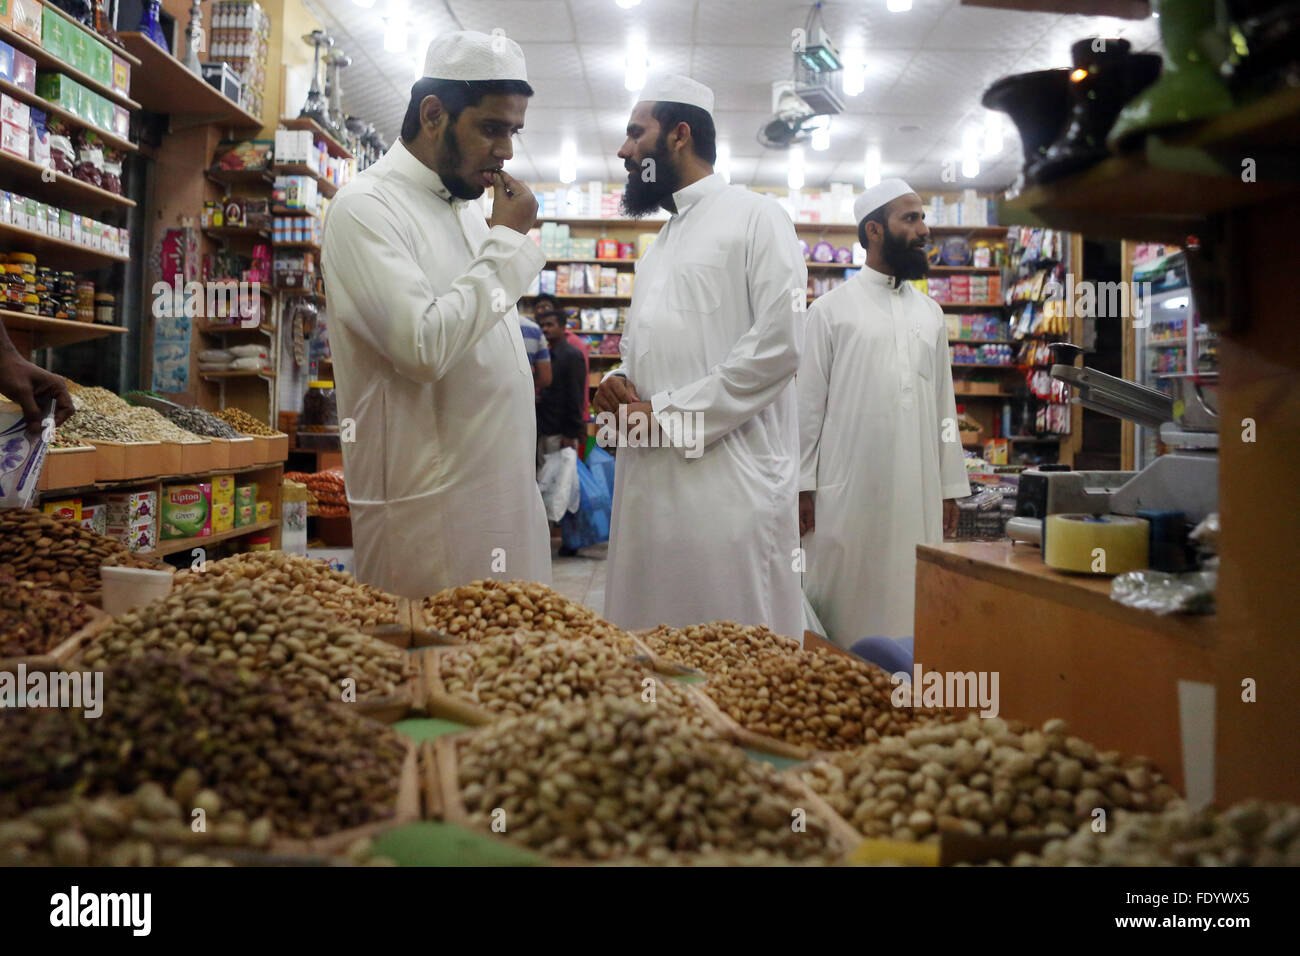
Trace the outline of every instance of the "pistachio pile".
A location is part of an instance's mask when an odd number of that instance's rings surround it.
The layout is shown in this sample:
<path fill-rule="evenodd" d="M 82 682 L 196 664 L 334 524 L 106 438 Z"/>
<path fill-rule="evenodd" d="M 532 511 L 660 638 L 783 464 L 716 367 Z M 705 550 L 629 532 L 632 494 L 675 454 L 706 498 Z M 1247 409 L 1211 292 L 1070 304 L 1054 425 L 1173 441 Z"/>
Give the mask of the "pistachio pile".
<path fill-rule="evenodd" d="M 0 510 L 0 575 L 60 590 L 81 592 L 99 590 L 101 564 L 156 569 L 162 566 L 159 562 L 133 553 L 117 541 L 81 527 L 75 522 L 31 509 Z"/>
<path fill-rule="evenodd" d="M 795 859 L 825 857 L 831 847 L 826 823 L 806 811 L 772 766 L 756 762 L 709 731 L 676 720 L 665 713 L 622 698 L 592 698 L 582 704 L 548 704 L 527 717 L 505 719 L 467 736 L 458 750 L 458 780 L 471 823 L 487 830 L 495 820 L 505 825 L 505 835 L 547 855 L 602 860 L 629 857 L 667 863 L 676 852 L 748 852 L 764 850 Z M 801 832 L 796 823 L 802 819 L 807 827 Z"/>
<path fill-rule="evenodd" d="M 1052 719 L 1036 731 L 996 718 L 970 717 L 959 723 L 931 723 L 858 749 L 817 761 L 802 773 L 803 780 L 825 797 L 832 807 L 867 837 L 890 837 L 905 841 L 937 839 L 938 832 L 953 830 L 975 835 L 1066 835 L 1082 822 L 1090 822 L 1095 809 L 1160 810 L 1177 795 L 1145 758 L 1121 759 L 1116 752 L 1099 752 L 1092 744 L 1070 735 L 1064 720 Z"/>
<path fill-rule="evenodd" d="M 749 663 L 715 671 L 701 687 L 724 712 L 746 729 L 802 748 L 834 750 L 858 747 L 887 735 L 900 733 L 919 722 L 948 717 L 945 713 L 923 708 L 895 707 L 890 699 L 893 688 L 890 676 L 878 667 L 836 652 L 791 650 L 783 654 L 763 654 Z"/>
<path fill-rule="evenodd" d="M 656 678 L 654 674 L 609 645 L 593 638 L 558 639 L 542 632 L 519 632 L 494 638 L 437 656 L 444 686 L 450 694 L 470 699 L 494 713 L 516 715 L 530 712 L 549 700 L 563 703 L 598 697 L 623 698 L 649 709 L 662 708 L 666 713 L 702 724 L 703 720 L 689 694 L 671 681 Z"/>
<path fill-rule="evenodd" d="M 797 641 L 774 633 L 764 626 L 749 626 L 730 621 L 719 621 L 679 629 L 663 625 L 640 635 L 644 643 L 658 656 L 665 660 L 701 670 L 708 673 L 750 663 L 759 656 L 770 653 L 788 654 L 801 649 Z"/>
<path fill-rule="evenodd" d="M 208 411 L 197 408 L 178 408 L 164 413 L 172 422 L 183 429 L 199 436 L 232 439 L 241 437 L 239 433 L 228 423 Z"/>
<path fill-rule="evenodd" d="M 87 409 L 76 412 L 56 428 L 56 437 L 66 441 L 72 441 L 83 445 L 91 441 L 136 442 L 145 440 L 121 419 Z"/>
<path fill-rule="evenodd" d="M 234 588 L 253 581 L 262 587 L 285 593 L 304 594 L 313 598 L 339 621 L 358 629 L 397 623 L 399 603 L 397 598 L 373 587 L 359 582 L 352 575 L 333 569 L 323 562 L 278 551 L 247 552 L 206 564 L 203 571 L 184 571 L 176 575 L 175 588 L 205 587 Z"/>
<path fill-rule="evenodd" d="M 225 421 L 242 434 L 269 437 L 281 434 L 240 408 L 234 407 L 228 407 L 216 412 L 216 415 Z"/>
<path fill-rule="evenodd" d="M 46 653 L 87 624 L 93 617 L 88 606 L 68 593 L 39 588 L 30 582 L 0 579 L 0 658 L 39 655 Z"/>
<path fill-rule="evenodd" d="M 1011 863 L 1017 866 L 1291 866 L 1300 866 L 1300 806 L 1251 800 L 1220 811 L 1208 809 L 1193 813 L 1182 801 L 1175 801 L 1158 813 L 1134 813 L 1117 810 L 1107 822 L 1106 832 L 1094 832 L 1090 823 L 1083 824 L 1069 838 L 1047 842 L 1040 855 L 1020 854 Z"/>
<path fill-rule="evenodd" d="M 357 702 L 396 696 L 415 670 L 410 656 L 399 649 L 338 622 L 310 596 L 289 594 L 251 582 L 241 586 L 221 586 L 216 582 L 174 590 L 169 596 L 117 617 L 81 655 L 81 663 L 98 667 L 156 649 L 192 657 L 201 662 L 226 663 L 273 677 L 292 696 L 341 701 L 345 686 L 354 686 Z"/>
<path fill-rule="evenodd" d="M 565 637 L 587 636 L 608 642 L 630 654 L 635 653 L 635 645 L 630 636 L 583 606 L 570 601 L 550 588 L 535 582 L 493 580 L 489 579 L 445 590 L 423 601 L 423 613 L 428 626 L 465 641 L 473 642 L 519 630 L 541 630 Z"/>
<path fill-rule="evenodd" d="M 274 682 L 223 665 L 205 666 L 180 657 L 151 653 L 120 663 L 104 672 L 102 717 L 88 720 L 80 710 L 65 708 L 17 709 L 0 721 L 0 819 L 11 818 L 29 809 L 64 802 L 72 797 L 132 792 L 143 783 L 156 782 L 179 791 L 179 805 L 196 805 L 203 790 L 213 791 L 220 803 L 209 807 L 215 816 L 221 806 L 240 811 L 249 822 L 266 816 L 279 836 L 307 839 L 387 818 L 393 813 L 406 746 L 394 731 L 345 709 L 314 700 L 290 700 Z"/>

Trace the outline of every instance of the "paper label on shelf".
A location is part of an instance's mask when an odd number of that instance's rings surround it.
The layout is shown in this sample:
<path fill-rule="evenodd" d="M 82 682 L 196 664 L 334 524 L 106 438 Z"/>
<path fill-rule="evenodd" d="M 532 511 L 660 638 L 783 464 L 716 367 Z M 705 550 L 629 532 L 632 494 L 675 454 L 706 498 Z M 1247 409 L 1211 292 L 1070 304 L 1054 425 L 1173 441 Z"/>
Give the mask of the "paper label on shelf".
<path fill-rule="evenodd" d="M 1216 689 L 1213 684 L 1179 679 L 1178 684 L 1180 730 L 1185 797 L 1188 805 L 1194 812 L 1213 803 L 1215 794 L 1215 719 Z"/>

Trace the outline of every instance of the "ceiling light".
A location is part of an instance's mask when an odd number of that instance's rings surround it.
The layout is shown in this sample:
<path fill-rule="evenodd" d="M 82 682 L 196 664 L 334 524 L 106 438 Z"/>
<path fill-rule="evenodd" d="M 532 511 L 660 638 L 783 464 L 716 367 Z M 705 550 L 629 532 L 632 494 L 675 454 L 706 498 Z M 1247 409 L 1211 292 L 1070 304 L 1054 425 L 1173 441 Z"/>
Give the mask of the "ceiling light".
<path fill-rule="evenodd" d="M 802 188 L 805 181 L 803 165 L 803 151 L 801 147 L 794 147 L 790 150 L 789 159 L 789 167 L 787 180 L 790 190 L 797 190 Z"/>
<path fill-rule="evenodd" d="M 983 156 L 988 157 L 1000 155 L 1004 147 L 1004 130 L 1001 113 L 994 111 L 988 111 L 985 117 L 985 123 L 983 141 Z"/>
<path fill-rule="evenodd" d="M 894 13 L 909 12 L 912 8 L 912 0 L 887 0 L 886 5 L 888 11 Z"/>
<path fill-rule="evenodd" d="M 830 148 L 830 118 L 827 114 L 814 117 L 811 124 L 812 134 L 810 144 L 812 149 L 816 151 L 824 151 Z"/>
<path fill-rule="evenodd" d="M 373 7 L 375 0 L 352 0 L 356 5 L 362 8 L 367 9 Z"/>
<path fill-rule="evenodd" d="M 882 160 L 880 148 L 876 145 L 872 145 L 867 148 L 864 163 L 864 175 L 863 180 L 865 188 L 870 188 L 879 184 L 882 179 Z"/>
<path fill-rule="evenodd" d="M 866 68 L 863 56 L 860 52 L 853 51 L 845 54 L 845 64 L 842 79 L 843 92 L 849 96 L 855 96 L 861 94 L 865 88 L 865 76 Z"/>
<path fill-rule="evenodd" d="M 715 172 L 719 173 L 729 184 L 731 181 L 731 171 L 730 167 L 731 155 L 729 144 L 725 143 L 717 143 L 717 160 L 715 166 Z"/>
<path fill-rule="evenodd" d="M 405 0 L 388 0 L 386 11 L 386 21 L 384 33 L 384 51 L 391 53 L 402 53 L 406 51 L 408 35 L 408 25 L 406 19 L 407 10 Z"/>
<path fill-rule="evenodd" d="M 577 153 L 576 146 L 572 140 L 566 140 L 562 146 L 559 167 L 559 180 L 565 184 L 573 183 L 577 177 Z"/>
<path fill-rule="evenodd" d="M 625 9 L 629 9 L 639 4 L 641 0 L 616 0 L 617 5 L 621 8 Z"/>
<path fill-rule="evenodd" d="M 629 33 L 626 62 L 625 87 L 628 91 L 636 92 L 641 90 L 645 84 L 648 65 L 648 57 L 644 35 L 638 32 Z"/>

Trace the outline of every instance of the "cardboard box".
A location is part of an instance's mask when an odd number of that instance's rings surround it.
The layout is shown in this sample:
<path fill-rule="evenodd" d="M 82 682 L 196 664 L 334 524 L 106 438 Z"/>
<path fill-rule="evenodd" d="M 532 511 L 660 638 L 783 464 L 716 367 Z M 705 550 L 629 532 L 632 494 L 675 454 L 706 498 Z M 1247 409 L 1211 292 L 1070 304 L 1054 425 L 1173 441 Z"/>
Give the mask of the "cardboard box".
<path fill-rule="evenodd" d="M 12 19 L 11 29 L 15 32 L 38 44 L 42 43 L 42 32 L 43 18 L 42 5 L 39 0 L 9 0 L 9 6 Z"/>
<path fill-rule="evenodd" d="M 255 520 L 260 523 L 271 520 L 271 516 L 272 502 L 268 501 L 259 501 L 256 505 Z"/>
<path fill-rule="evenodd" d="M 151 490 L 135 492 L 113 492 L 104 494 L 101 499 L 106 508 L 107 522 L 111 525 L 122 527 L 138 524 L 142 521 L 154 521 L 158 514 L 157 494 Z"/>
<path fill-rule="evenodd" d="M 211 478 L 212 498 L 213 505 L 221 504 L 234 505 L 236 490 L 235 479 L 233 475 L 216 475 Z"/>
<path fill-rule="evenodd" d="M 105 534 L 121 543 L 134 552 L 152 550 L 157 547 L 158 537 L 157 523 L 152 519 L 145 519 L 129 524 L 115 524 L 110 522 L 106 527 Z"/>
<path fill-rule="evenodd" d="M 255 506 L 257 503 L 258 484 L 254 483 L 236 485 L 234 496 L 234 503 L 241 506 Z"/>
<path fill-rule="evenodd" d="M 238 527 L 243 527 L 254 523 L 256 519 L 256 505 L 241 505 L 237 504 L 233 506 L 234 518 L 234 524 Z"/>
<path fill-rule="evenodd" d="M 50 449 L 47 453 L 37 489 L 43 491 L 65 488 L 75 488 L 90 485 L 96 480 L 96 450 L 92 445 L 84 448 Z"/>
<path fill-rule="evenodd" d="M 230 439 L 218 438 L 214 437 L 209 439 L 212 446 L 210 469 L 224 470 L 232 467 L 231 462 Z"/>
<path fill-rule="evenodd" d="M 216 534 L 233 529 L 236 523 L 236 510 L 234 505 L 230 503 L 218 503 L 214 501 L 212 508 L 211 531 Z"/>
<path fill-rule="evenodd" d="M 238 439 L 228 440 L 230 444 L 230 468 L 237 469 L 251 466 L 253 462 L 254 443 L 251 437 L 243 437 Z"/>
<path fill-rule="evenodd" d="M 289 453 L 289 442 L 287 434 L 279 434 L 266 437 L 268 448 L 267 463 L 273 463 L 286 461 Z"/>
<path fill-rule="evenodd" d="M 160 441 L 127 443 L 95 441 L 96 454 L 96 481 L 118 481 L 149 477 L 161 474 L 162 448 Z"/>
<path fill-rule="evenodd" d="M 43 502 L 42 507 L 43 513 L 79 524 L 82 517 L 82 502 L 80 498 L 68 498 Z"/>
<path fill-rule="evenodd" d="M 206 483 L 164 486 L 160 518 L 160 538 L 164 540 L 211 536 L 212 531 L 211 485 Z"/>
<path fill-rule="evenodd" d="M 24 159 L 30 158 L 30 135 L 29 131 L 9 123 L 0 123 L 0 150 Z M 44 227 L 37 231 L 44 232 Z M 44 225 L 43 218 L 40 225 Z"/>
<path fill-rule="evenodd" d="M 112 52 L 112 71 L 111 86 L 114 91 L 124 96 L 129 96 L 131 67 L 130 63 L 117 54 Z"/>
<path fill-rule="evenodd" d="M 107 510 L 105 505 L 101 503 L 93 504 L 87 504 L 83 502 L 81 522 L 81 527 L 101 535 L 106 535 L 107 527 Z"/>

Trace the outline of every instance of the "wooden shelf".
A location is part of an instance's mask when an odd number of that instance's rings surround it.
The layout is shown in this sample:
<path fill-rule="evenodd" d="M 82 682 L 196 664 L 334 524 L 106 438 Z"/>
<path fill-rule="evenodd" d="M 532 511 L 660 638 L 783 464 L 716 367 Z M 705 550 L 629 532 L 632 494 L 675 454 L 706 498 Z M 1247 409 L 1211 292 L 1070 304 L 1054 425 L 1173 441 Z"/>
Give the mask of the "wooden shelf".
<path fill-rule="evenodd" d="M 976 392 L 966 391 L 958 387 L 959 383 L 954 383 L 954 396 L 966 399 L 1001 399 L 1014 397 L 1014 393 L 1010 392 L 1002 391 L 994 393 L 986 392 Z"/>
<path fill-rule="evenodd" d="M 81 181 L 67 174 L 55 171 L 53 181 L 46 181 L 49 172 L 41 165 L 0 150 L 0 175 L 9 187 L 15 187 L 26 194 L 40 197 L 50 204 L 72 209 L 101 211 L 109 207 L 133 208 L 136 204 L 133 200 Z"/>
<path fill-rule="evenodd" d="M 313 251 L 319 255 L 321 251 L 321 245 L 308 242 L 277 242 L 273 244 L 273 249 L 305 249 Z"/>
<path fill-rule="evenodd" d="M 646 226 L 653 225 L 657 228 L 667 222 L 669 219 L 645 219 L 582 217 L 540 217 L 535 221 L 538 225 L 548 222 L 563 224 L 586 226 Z"/>
<path fill-rule="evenodd" d="M 204 547 L 209 544 L 241 537 L 269 530 L 279 525 L 280 521 L 274 519 L 255 523 L 212 534 L 208 536 L 161 540 L 156 548 L 137 553 L 147 557 L 158 557 Z"/>
<path fill-rule="evenodd" d="M 309 217 L 318 219 L 322 216 L 319 211 L 304 208 L 280 206 L 272 206 L 271 210 L 272 215 L 287 216 Z"/>
<path fill-rule="evenodd" d="M 129 261 L 129 257 L 93 249 L 71 242 L 12 225 L 0 223 L 0 244 L 10 252 L 15 245 L 20 250 L 33 252 L 41 259 L 50 260 L 39 264 L 57 265 L 69 270 L 76 271 L 102 268 L 116 263 Z"/>
<path fill-rule="evenodd" d="M 256 326 L 246 327 L 238 325 L 224 325 L 199 322 L 195 324 L 195 329 L 201 333 L 217 335 L 222 334 L 230 334 L 244 332 L 260 332 L 266 334 L 274 335 L 277 329 L 273 326 L 263 324 Z"/>
<path fill-rule="evenodd" d="M 7 80 L 0 79 L 0 92 L 45 112 L 50 116 L 58 118 L 75 127 L 92 131 L 102 138 L 106 144 L 127 152 L 137 151 L 137 146 L 114 132 L 86 121 L 75 114 L 33 93 L 19 87 Z"/>
<path fill-rule="evenodd" d="M 1020 366 L 1013 364 L 990 364 L 968 363 L 954 363 L 950 363 L 953 371 L 961 369 L 995 369 L 1016 371 L 1020 369 Z"/>
<path fill-rule="evenodd" d="M 220 185 L 227 186 L 246 184 L 271 185 L 273 181 L 271 171 L 267 168 L 251 169 L 224 169 L 220 167 L 210 167 L 206 172 L 207 179 Z"/>
<path fill-rule="evenodd" d="M 20 330 L 31 333 L 34 339 L 33 348 L 56 347 L 99 338 L 125 334 L 127 330 L 119 326 L 34 316 L 23 313 L 0 309 L 0 320 L 7 331 Z"/>
<path fill-rule="evenodd" d="M 983 226 L 940 226 L 928 225 L 929 232 L 933 234 L 974 236 L 981 237 L 1005 237 L 1008 227 L 1003 225 Z M 856 236 L 858 232 L 858 225 L 850 223 L 818 223 L 794 222 L 795 230 L 815 230 L 821 232 L 844 232 Z"/>
<path fill-rule="evenodd" d="M 962 339 L 958 339 L 948 338 L 949 344 L 963 344 L 974 345 L 997 344 L 1018 344 L 1015 340 L 992 339 L 986 340 Z"/>
<path fill-rule="evenodd" d="M 619 354 L 609 354 L 591 353 L 588 357 L 590 361 L 599 359 L 604 360 L 608 360 L 621 361 L 623 357 Z"/>
<path fill-rule="evenodd" d="M 330 155 L 338 158 L 353 159 L 353 154 L 338 140 L 315 121 L 309 118 L 299 117 L 292 119 L 281 119 L 278 124 L 285 129 L 294 130 L 310 130 L 314 136 L 324 141 Z"/>
<path fill-rule="evenodd" d="M 827 263 L 807 261 L 805 263 L 807 269 L 812 270 L 822 269 L 826 270 L 837 269 L 863 268 L 863 265 L 856 265 L 852 263 L 841 263 L 837 262 Z"/>
<path fill-rule="evenodd" d="M 157 45 L 141 32 L 121 32 L 120 36 L 126 48 L 140 59 L 141 66 L 133 72 L 133 80 L 145 80 L 136 90 L 141 99 L 140 106 L 153 112 L 170 115 L 173 119 L 173 129 L 177 129 L 176 118 L 183 121 L 180 128 L 209 124 L 237 129 L 261 129 L 264 124 L 260 117 L 248 112 L 184 66 L 180 60 Z"/>
<path fill-rule="evenodd" d="M 1006 440 L 1015 443 L 1054 443 L 1062 441 L 1066 436 L 1007 436 Z"/>
<path fill-rule="evenodd" d="M 224 226 L 220 227 L 203 227 L 201 231 L 210 237 L 216 239 L 258 238 L 270 240 L 270 229 L 254 227 L 237 227 Z"/>
<path fill-rule="evenodd" d="M 327 198 L 332 198 L 337 192 L 340 187 L 306 164 L 296 163 L 294 164 L 278 164 L 274 166 L 273 170 L 276 175 L 307 176 L 316 179 L 318 192 Z"/>
<path fill-rule="evenodd" d="M 935 265 L 929 266 L 929 272 L 934 273 L 980 273 L 999 274 L 1002 270 L 998 267 L 951 266 Z"/>
<path fill-rule="evenodd" d="M 580 264 L 635 265 L 638 259 L 633 258 L 555 258 L 546 260 L 547 265 L 560 264 Z"/>
<path fill-rule="evenodd" d="M 1003 303 L 995 301 L 990 302 L 968 302 L 964 303 L 952 302 L 941 302 L 939 303 L 943 309 L 956 308 L 960 309 L 965 308 L 978 308 L 983 309 L 1000 308 L 1004 307 Z"/>
<path fill-rule="evenodd" d="M 632 296 L 605 295 L 583 294 L 571 294 L 555 294 L 551 296 L 558 300 L 591 301 L 602 301 L 611 302 L 616 301 L 631 302 Z M 520 298 L 527 299 L 536 298 L 542 293 L 525 295 Z"/>
<path fill-rule="evenodd" d="M 56 57 L 40 45 L 4 26 L 0 26 L 0 39 L 12 46 L 15 50 L 25 53 L 34 59 L 38 70 L 52 70 L 63 74 L 85 87 L 130 110 L 139 110 L 142 105 L 117 92 Z M 50 4 L 44 4 L 43 8 L 54 10 L 79 29 L 103 43 L 132 62 L 133 70 L 141 64 L 132 56 L 108 43 L 96 34 L 77 23 Z"/>
<path fill-rule="evenodd" d="M 232 370 L 226 371 L 198 372 L 201 378 L 220 381 L 236 379 L 253 378 L 262 378 L 269 381 L 277 378 L 277 373 L 257 370 Z"/>

